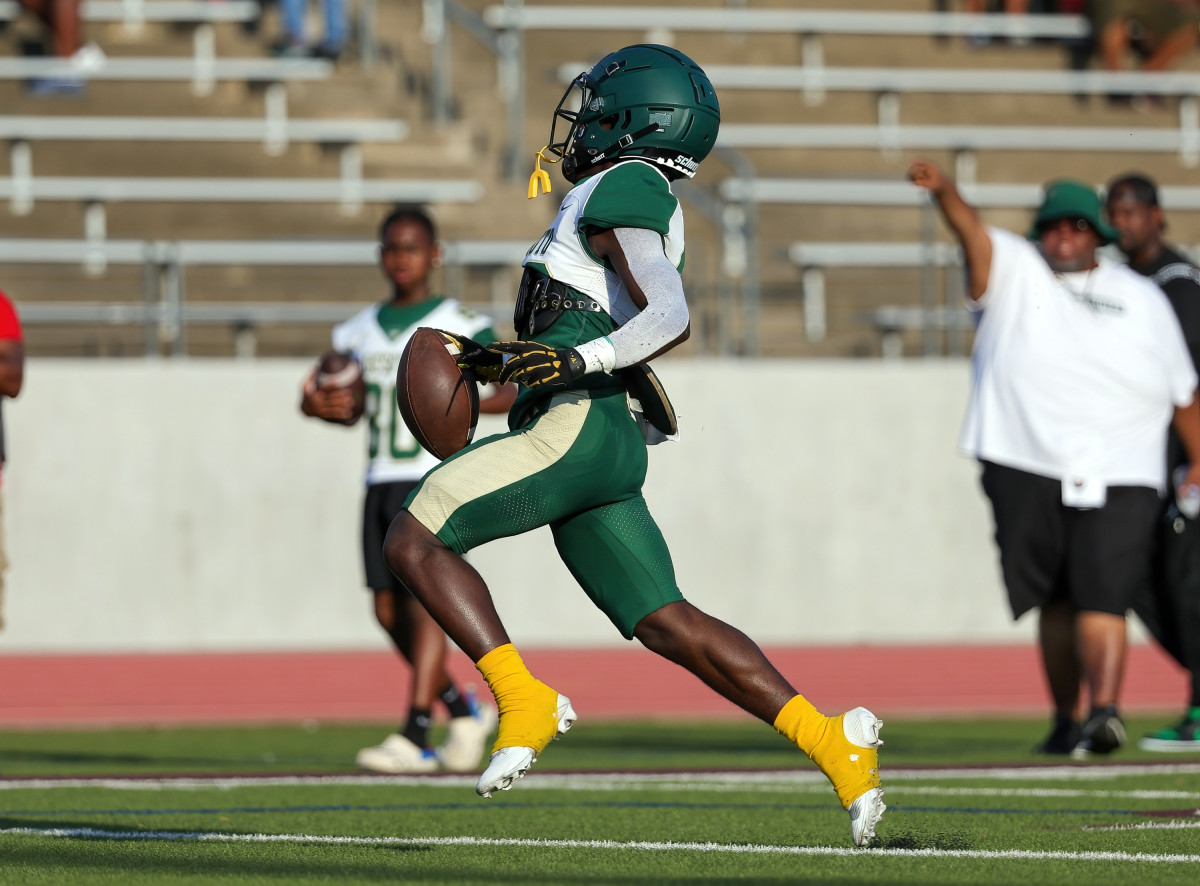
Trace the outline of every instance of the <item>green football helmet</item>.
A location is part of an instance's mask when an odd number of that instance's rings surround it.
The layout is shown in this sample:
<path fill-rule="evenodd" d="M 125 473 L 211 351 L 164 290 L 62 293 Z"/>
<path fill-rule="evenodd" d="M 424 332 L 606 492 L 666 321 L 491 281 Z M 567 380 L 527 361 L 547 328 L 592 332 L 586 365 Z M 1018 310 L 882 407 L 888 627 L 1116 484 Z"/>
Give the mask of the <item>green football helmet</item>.
<path fill-rule="evenodd" d="M 574 80 L 556 108 L 548 150 L 562 158 L 564 176 L 574 183 L 602 163 L 635 157 L 662 166 L 671 178 L 692 177 L 716 141 L 721 113 L 713 85 L 700 67 L 686 55 L 666 45 L 638 44 L 612 52 Z M 566 108 L 576 89 L 581 93 L 577 112 Z M 560 120 L 566 122 L 567 132 L 560 141 L 555 138 Z"/>

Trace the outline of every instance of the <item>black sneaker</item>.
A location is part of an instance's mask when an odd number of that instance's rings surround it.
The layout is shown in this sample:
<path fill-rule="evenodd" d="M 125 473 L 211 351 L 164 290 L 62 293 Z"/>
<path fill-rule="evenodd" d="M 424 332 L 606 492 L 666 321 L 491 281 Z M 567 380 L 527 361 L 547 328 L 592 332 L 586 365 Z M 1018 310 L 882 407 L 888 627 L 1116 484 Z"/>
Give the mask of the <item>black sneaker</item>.
<path fill-rule="evenodd" d="M 1067 755 L 1071 753 L 1081 739 L 1081 729 L 1079 724 L 1072 719 L 1065 719 L 1055 717 L 1054 726 L 1048 737 L 1034 748 L 1034 753 L 1052 755 Z"/>
<path fill-rule="evenodd" d="M 1094 755 L 1110 753 L 1123 745 L 1126 740 L 1126 731 L 1123 723 L 1117 713 L 1114 706 L 1094 712 L 1082 728 L 1080 740 L 1071 752 L 1072 759 L 1087 759 Z"/>

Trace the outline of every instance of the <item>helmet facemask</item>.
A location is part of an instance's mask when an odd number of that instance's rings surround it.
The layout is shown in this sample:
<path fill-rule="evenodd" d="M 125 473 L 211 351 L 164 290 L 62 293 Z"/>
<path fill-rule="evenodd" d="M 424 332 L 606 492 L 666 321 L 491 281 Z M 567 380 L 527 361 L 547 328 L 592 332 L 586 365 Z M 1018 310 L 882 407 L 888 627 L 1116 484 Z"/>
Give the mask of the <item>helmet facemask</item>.
<path fill-rule="evenodd" d="M 693 176 L 715 141 L 721 113 L 709 80 L 694 62 L 669 47 L 638 44 L 611 54 L 572 80 L 555 110 L 547 153 L 562 159 L 564 178 L 575 183 L 603 164 L 626 159 L 640 159 L 655 165 L 670 179 Z M 559 137 L 560 123 L 567 130 Z"/>
<path fill-rule="evenodd" d="M 620 113 L 604 114 L 604 99 L 595 89 L 588 71 L 582 73 L 572 81 L 555 110 L 548 150 L 562 159 L 564 176 L 574 182 L 595 165 L 615 158 L 619 150 L 632 142 L 622 136 L 604 140 L 603 147 L 588 143 L 599 140 L 602 132 L 613 129 L 619 121 Z M 561 140 L 555 140 L 560 121 L 566 125 L 566 131 Z M 575 104 L 574 97 L 578 94 L 577 112 L 568 109 Z"/>

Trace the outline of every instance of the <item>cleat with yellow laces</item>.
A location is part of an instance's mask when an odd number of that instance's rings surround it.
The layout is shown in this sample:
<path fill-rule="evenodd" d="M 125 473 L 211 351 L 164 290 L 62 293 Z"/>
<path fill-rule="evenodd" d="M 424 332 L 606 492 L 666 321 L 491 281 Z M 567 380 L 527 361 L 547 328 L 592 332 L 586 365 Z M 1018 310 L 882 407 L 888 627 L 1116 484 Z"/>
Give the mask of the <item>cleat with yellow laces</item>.
<path fill-rule="evenodd" d="M 866 846 L 875 836 L 875 829 L 886 808 L 878 768 L 878 749 L 883 743 L 878 735 L 884 722 L 862 706 L 838 716 L 829 718 L 825 731 L 809 756 L 832 782 L 839 799 L 850 815 L 853 842 L 857 846 Z"/>
<path fill-rule="evenodd" d="M 530 708 L 508 711 L 502 701 L 499 731 L 489 763 L 477 783 L 476 790 L 481 797 L 489 798 L 494 791 L 510 789 L 514 781 L 524 776 L 550 741 L 569 730 L 577 718 L 568 698 L 551 690 L 543 684 L 537 684 L 553 695 L 553 707 L 548 702 L 548 698 Z"/>

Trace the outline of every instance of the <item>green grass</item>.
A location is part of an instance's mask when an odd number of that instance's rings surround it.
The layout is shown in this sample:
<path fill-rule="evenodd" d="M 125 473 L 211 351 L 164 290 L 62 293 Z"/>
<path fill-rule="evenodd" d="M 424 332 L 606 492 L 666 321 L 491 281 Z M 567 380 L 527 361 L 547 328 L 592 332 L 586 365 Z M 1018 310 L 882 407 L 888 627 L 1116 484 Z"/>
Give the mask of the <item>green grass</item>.
<path fill-rule="evenodd" d="M 957 720 L 944 722 L 888 721 L 881 760 L 889 805 L 874 851 L 850 851 L 847 817 L 813 767 L 770 730 L 756 723 L 584 723 L 548 749 L 530 777 L 489 801 L 474 796 L 473 778 L 253 782 L 211 778 L 220 775 L 354 774 L 353 752 L 385 734 L 378 724 L 0 733 L 0 884 L 376 883 L 625 884 L 682 883 L 1061 884 L 1127 883 L 1190 884 L 1200 877 L 1200 754 L 1164 756 L 1127 749 L 1100 763 L 1070 764 L 1056 769 L 949 771 L 931 768 L 1043 764 L 1028 751 L 1045 729 L 1045 721 Z M 144 779 L 108 783 L 21 783 L 20 779 L 128 775 Z M 1133 737 L 1163 724 L 1158 718 L 1128 722 Z M 206 775 L 185 785 L 154 777 Z M 1063 857 L 1018 857 L 1020 851 Z M 1197 826 L 1162 828 L 1172 820 Z M 1139 761 L 1156 764 L 1129 773 Z"/>

